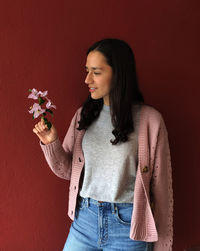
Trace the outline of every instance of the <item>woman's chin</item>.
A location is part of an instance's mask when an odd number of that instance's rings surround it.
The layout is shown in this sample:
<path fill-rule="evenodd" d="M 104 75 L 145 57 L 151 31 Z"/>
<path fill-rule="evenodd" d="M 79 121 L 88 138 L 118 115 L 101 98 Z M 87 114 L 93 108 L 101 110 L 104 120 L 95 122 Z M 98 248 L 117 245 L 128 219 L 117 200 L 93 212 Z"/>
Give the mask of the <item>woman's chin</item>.
<path fill-rule="evenodd" d="M 100 97 L 91 93 L 91 98 L 96 100 L 101 98 L 103 97 Z"/>

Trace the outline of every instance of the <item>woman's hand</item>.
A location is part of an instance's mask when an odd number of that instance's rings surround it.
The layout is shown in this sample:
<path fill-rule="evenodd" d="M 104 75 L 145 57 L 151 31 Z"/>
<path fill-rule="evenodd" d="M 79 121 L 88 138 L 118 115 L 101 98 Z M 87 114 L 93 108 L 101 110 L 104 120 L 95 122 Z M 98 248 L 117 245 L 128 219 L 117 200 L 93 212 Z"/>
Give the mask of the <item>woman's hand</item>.
<path fill-rule="evenodd" d="M 41 121 L 36 124 L 34 129 L 33 130 L 33 131 L 38 137 L 42 142 L 44 144 L 48 144 L 56 140 L 58 136 L 57 133 L 56 128 L 52 125 L 53 126 L 49 130 L 42 117 L 41 120 Z"/>

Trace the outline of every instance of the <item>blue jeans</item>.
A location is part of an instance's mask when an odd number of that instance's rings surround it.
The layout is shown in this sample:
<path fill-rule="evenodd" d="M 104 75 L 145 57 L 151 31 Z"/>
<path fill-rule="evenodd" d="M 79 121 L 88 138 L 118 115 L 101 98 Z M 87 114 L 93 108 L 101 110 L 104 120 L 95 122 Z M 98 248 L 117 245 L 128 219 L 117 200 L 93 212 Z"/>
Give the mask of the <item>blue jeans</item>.
<path fill-rule="evenodd" d="M 152 243 L 142 241 L 132 240 L 129 236 L 131 223 L 131 219 L 133 207 L 133 203 L 119 203 L 99 202 L 96 200 L 89 198 L 85 198 L 79 197 L 77 202 L 77 206 L 74 220 L 71 225 L 69 234 L 63 250 L 64 251 L 96 251 L 100 250 L 107 251 L 148 251 L 152 250 Z"/>

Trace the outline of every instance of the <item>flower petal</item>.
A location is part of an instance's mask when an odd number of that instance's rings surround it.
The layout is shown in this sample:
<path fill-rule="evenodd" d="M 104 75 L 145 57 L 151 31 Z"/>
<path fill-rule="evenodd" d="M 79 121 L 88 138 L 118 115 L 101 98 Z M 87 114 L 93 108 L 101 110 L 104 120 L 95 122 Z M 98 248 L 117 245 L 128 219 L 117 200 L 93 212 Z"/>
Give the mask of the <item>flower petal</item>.
<path fill-rule="evenodd" d="M 31 92 L 31 94 L 29 94 L 28 98 L 34 99 L 38 99 L 38 93 L 37 89 L 33 88 Z"/>
<path fill-rule="evenodd" d="M 56 110 L 56 106 L 54 105 L 52 105 L 51 100 L 47 98 L 48 102 L 47 101 L 46 107 L 47 109 L 51 108 L 55 108 Z"/>
<path fill-rule="evenodd" d="M 49 91 L 45 91 L 43 92 L 39 91 L 38 94 L 39 95 L 42 97 L 43 97 L 47 96 L 48 92 Z"/>
<path fill-rule="evenodd" d="M 36 99 L 35 100 L 39 98 L 35 95 L 31 93 L 32 94 L 29 94 L 28 98 L 32 99 Z"/>

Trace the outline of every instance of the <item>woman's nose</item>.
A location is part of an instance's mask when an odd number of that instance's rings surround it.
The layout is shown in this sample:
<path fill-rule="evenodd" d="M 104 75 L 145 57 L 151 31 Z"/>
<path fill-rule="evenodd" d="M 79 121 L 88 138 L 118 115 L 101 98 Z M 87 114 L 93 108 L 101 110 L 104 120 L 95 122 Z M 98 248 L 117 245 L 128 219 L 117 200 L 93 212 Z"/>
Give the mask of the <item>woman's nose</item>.
<path fill-rule="evenodd" d="M 87 73 L 87 75 L 85 79 L 85 83 L 88 84 L 89 84 L 93 81 L 90 73 Z"/>

